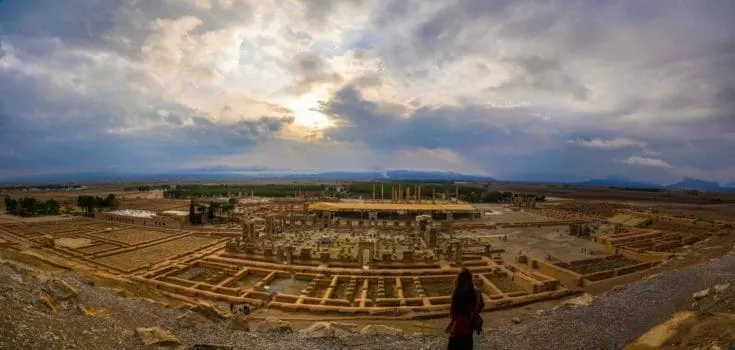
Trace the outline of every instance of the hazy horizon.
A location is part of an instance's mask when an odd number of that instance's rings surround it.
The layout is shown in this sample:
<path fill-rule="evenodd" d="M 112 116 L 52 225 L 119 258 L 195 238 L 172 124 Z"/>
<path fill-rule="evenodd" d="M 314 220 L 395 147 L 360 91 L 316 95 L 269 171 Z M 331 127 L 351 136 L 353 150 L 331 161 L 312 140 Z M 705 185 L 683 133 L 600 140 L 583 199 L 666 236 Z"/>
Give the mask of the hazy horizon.
<path fill-rule="evenodd" d="M 322 171 L 369 171 L 373 169 L 433 169 L 505 179 L 582 179 L 614 176 L 670 184 L 687 177 L 727 183 L 735 180 L 735 2 L 593 1 L 504 1 L 296 0 L 271 3 L 248 0 L 70 1 L 0 1 L 0 178 L 92 172 L 166 172 L 185 168 L 228 167 Z"/>

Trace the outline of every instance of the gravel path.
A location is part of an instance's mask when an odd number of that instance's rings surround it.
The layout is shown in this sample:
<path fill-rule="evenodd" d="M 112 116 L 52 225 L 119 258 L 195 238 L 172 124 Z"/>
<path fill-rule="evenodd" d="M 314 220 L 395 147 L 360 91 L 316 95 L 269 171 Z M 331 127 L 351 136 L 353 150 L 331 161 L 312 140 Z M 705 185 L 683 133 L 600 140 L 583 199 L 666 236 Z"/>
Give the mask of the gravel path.
<path fill-rule="evenodd" d="M 664 321 L 673 313 L 686 308 L 693 303 L 692 294 L 698 291 L 718 284 L 735 282 L 735 256 L 729 255 L 717 261 L 698 266 L 668 272 L 651 279 L 642 280 L 610 292 L 585 307 L 574 309 L 558 309 L 541 317 L 523 321 L 521 324 L 488 331 L 482 338 L 477 340 L 478 348 L 509 349 L 621 349 L 654 326 Z"/>
<path fill-rule="evenodd" d="M 189 346 L 200 343 L 230 345 L 237 349 L 402 349 L 446 349 L 446 338 L 427 335 L 414 335 L 404 338 L 385 336 L 353 336 L 342 339 L 305 339 L 296 334 L 259 333 L 231 331 L 223 321 L 206 328 L 181 328 L 175 319 L 185 311 L 137 298 L 120 298 L 112 291 L 91 286 L 75 272 L 64 273 L 60 276 L 79 292 L 78 302 L 87 307 L 104 310 L 110 317 L 88 316 L 75 309 L 49 314 L 38 301 L 39 280 L 6 265 L 0 265 L 0 349 L 48 348 L 107 349 L 139 349 L 142 345 L 133 332 L 136 327 L 158 326 L 168 330 Z M 475 339 L 476 349 L 620 349 L 675 312 L 689 307 L 693 302 L 692 293 L 727 281 L 735 286 L 735 256 L 731 254 L 716 261 L 698 266 L 667 272 L 652 279 L 642 280 L 613 291 L 593 301 L 589 306 L 572 309 L 563 306 L 539 316 L 523 319 L 520 324 L 489 329 Z"/>

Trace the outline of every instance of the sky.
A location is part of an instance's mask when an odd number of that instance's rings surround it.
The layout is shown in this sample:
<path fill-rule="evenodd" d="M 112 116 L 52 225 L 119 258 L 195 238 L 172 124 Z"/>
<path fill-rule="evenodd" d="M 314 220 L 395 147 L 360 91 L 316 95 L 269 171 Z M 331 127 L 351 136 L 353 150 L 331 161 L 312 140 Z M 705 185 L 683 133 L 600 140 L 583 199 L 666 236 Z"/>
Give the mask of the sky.
<path fill-rule="evenodd" d="M 80 0 L 74 1 L 0 0 L 0 177 L 97 171 L 140 172 L 223 166 L 281 170 L 433 169 L 485 175 L 508 180 L 570 180 L 616 176 L 666 183 L 689 177 L 726 183 L 735 181 L 735 20 L 735 2 L 728 0 L 689 1 L 669 0 L 636 1 L 370 0 Z"/>

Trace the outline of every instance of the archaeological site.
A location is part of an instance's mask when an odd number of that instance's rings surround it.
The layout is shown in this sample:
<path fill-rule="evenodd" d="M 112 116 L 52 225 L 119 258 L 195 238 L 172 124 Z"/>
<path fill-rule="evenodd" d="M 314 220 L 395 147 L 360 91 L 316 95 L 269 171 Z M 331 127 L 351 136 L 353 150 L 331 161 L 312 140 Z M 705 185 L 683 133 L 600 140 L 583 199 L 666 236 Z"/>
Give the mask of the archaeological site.
<path fill-rule="evenodd" d="M 251 323 L 275 318 L 307 321 L 348 319 L 371 323 L 390 323 L 399 329 L 410 320 L 438 321 L 447 318 L 455 275 L 464 266 L 472 272 L 475 285 L 482 294 L 487 319 L 514 310 L 527 310 L 536 305 L 563 305 L 586 299 L 675 267 L 696 245 L 731 235 L 733 222 L 721 219 L 706 219 L 664 212 L 642 206 L 544 198 L 529 192 L 512 192 L 502 204 L 476 204 L 436 195 L 420 184 L 372 184 L 372 195 L 341 199 L 307 196 L 297 191 L 292 197 L 258 197 L 246 192 L 199 202 L 215 207 L 217 201 L 232 204 L 227 214 L 220 212 L 209 218 L 194 210 L 195 200 L 124 198 L 119 209 L 98 209 L 89 217 L 71 214 L 24 219 L 6 215 L 0 223 L 0 245 L 4 251 L 14 251 L 88 274 L 111 276 L 145 288 L 174 304 L 209 307 L 225 319 L 243 309 Z M 41 294 L 44 301 L 52 311 L 60 308 L 52 296 Z"/>

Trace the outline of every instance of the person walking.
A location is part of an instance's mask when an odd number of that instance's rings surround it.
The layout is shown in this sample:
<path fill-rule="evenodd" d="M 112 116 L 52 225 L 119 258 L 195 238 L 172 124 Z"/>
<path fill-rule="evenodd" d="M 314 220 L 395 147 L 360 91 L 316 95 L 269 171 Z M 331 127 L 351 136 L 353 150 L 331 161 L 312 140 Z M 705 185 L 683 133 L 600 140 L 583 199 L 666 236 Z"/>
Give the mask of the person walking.
<path fill-rule="evenodd" d="M 482 320 L 480 313 L 484 307 L 484 302 L 481 292 L 475 289 L 471 272 L 467 268 L 463 268 L 457 275 L 453 292 L 451 297 L 450 316 L 450 322 L 446 330 L 449 335 L 448 350 L 461 350 L 473 348 L 473 332 L 480 334 L 482 327 Z"/>

